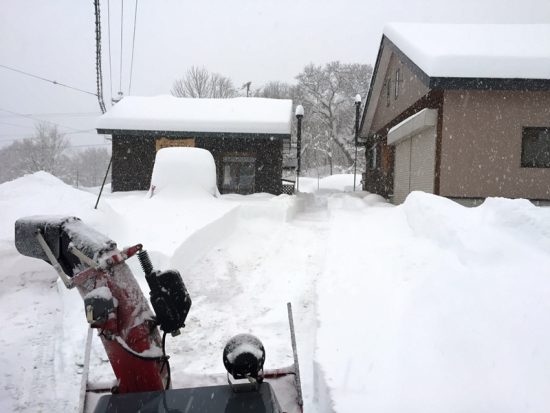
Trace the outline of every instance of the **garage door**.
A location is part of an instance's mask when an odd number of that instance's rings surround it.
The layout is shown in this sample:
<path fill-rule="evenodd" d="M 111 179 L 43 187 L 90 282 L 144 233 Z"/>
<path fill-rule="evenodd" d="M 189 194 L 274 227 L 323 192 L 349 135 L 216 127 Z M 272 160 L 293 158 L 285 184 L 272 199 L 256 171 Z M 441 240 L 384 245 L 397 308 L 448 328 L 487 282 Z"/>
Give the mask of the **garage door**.
<path fill-rule="evenodd" d="M 394 193 L 394 202 L 397 204 L 402 203 L 410 192 L 417 190 L 432 193 L 434 192 L 435 167 L 436 127 L 430 127 L 415 135 L 401 141 L 396 145 L 395 158 Z"/>

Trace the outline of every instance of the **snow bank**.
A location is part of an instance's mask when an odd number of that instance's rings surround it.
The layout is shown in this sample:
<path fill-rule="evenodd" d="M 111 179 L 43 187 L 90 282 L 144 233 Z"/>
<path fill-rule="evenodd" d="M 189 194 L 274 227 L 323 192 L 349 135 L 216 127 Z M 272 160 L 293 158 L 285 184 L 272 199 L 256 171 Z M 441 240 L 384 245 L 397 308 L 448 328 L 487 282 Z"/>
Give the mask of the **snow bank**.
<path fill-rule="evenodd" d="M 438 77 L 519 78 L 536 79 L 550 79 L 550 24 L 441 24 L 391 23 L 384 28 L 384 34 L 402 51 L 429 76 Z"/>
<path fill-rule="evenodd" d="M 331 192 L 338 191 L 349 192 L 353 191 L 354 174 L 337 174 L 322 178 L 300 177 L 300 192 L 304 192 L 311 193 L 319 191 Z M 361 191 L 361 175 L 359 172 L 356 177 L 356 191 Z"/>
<path fill-rule="evenodd" d="M 228 99 L 204 99 L 182 98 L 166 95 L 153 97 L 145 97 L 129 96 L 125 97 L 105 114 L 100 117 L 96 127 L 100 129 L 147 130 L 155 130 L 183 132 L 215 132 L 240 133 L 291 134 L 292 101 L 284 99 L 246 98 L 241 97 Z"/>
<path fill-rule="evenodd" d="M 87 223 L 103 231 L 119 219 L 107 204 L 101 204 L 98 210 L 93 209 L 96 199 L 94 195 L 72 188 L 46 172 L 38 172 L 0 185 L 0 258 L 3 268 L 0 278 L 1 291 L 0 312 L 2 316 L 3 333 L 0 337 L 0 346 L 5 349 L 0 359 L 2 370 L 0 377 L 0 411 L 36 411 L 43 410 L 76 411 L 80 382 L 78 373 L 78 363 L 82 363 L 86 328 L 82 300 L 76 291 L 68 291 L 58 280 L 54 269 L 43 261 L 22 256 L 16 250 L 14 244 L 14 223 L 20 217 L 34 215 L 78 216 L 83 218 Z"/>
<path fill-rule="evenodd" d="M 47 174 L 39 173 L 0 185 L 0 311 L 3 328 L 0 344 L 6 351 L 0 355 L 0 411 L 75 411 L 77 401 L 86 327 L 81 297 L 56 283 L 56 273 L 47 263 L 18 255 L 13 245 L 13 223 L 19 216 L 37 214 L 76 215 L 123 246 L 142 242 L 149 251 L 155 267 L 163 270 L 173 265 L 182 270 L 182 276 L 194 301 L 183 335 L 166 343 L 171 357 L 174 386 L 225 383 L 221 355 L 226 340 L 238 333 L 252 333 L 262 339 L 267 353 L 266 369 L 291 365 L 292 359 L 285 302 L 292 301 L 307 410 L 326 413 L 369 411 L 429 412 L 498 411 L 543 412 L 550 404 L 550 332 L 546 327 L 550 322 L 550 208 L 538 208 L 524 200 L 488 199 L 480 207 L 468 209 L 434 195 L 414 192 L 397 208 L 374 194 L 324 191 L 292 197 L 267 195 L 207 197 L 147 197 L 145 192 L 104 194 L 99 211 L 93 211 L 94 195 L 71 188 Z M 103 383 L 111 381 L 112 373 L 98 339 L 94 339 L 90 382 Z M 136 258 L 128 261 L 144 290 L 148 291 Z M 343 180 L 338 189 L 348 187 L 350 178 L 338 177 L 326 182 Z"/>
<path fill-rule="evenodd" d="M 151 180 L 151 187 L 150 192 L 151 196 L 203 196 L 205 195 L 218 196 L 219 194 L 216 183 L 216 167 L 214 159 L 211 153 L 207 150 L 199 148 L 175 147 L 161 149 L 157 152 Z"/>
<path fill-rule="evenodd" d="M 271 220 L 282 223 L 292 220 L 301 208 L 301 202 L 300 198 L 284 194 L 277 196 L 266 193 L 255 193 L 257 194 L 246 195 L 232 194 L 222 195 L 223 200 L 233 202 L 239 204 L 239 210 L 240 218 L 244 220 L 261 219 Z"/>
<path fill-rule="evenodd" d="M 107 228 L 115 214 L 107 204 L 101 202 L 98 210 L 93 209 L 97 198 L 89 193 L 78 190 L 64 183 L 59 179 L 45 172 L 37 172 L 0 185 L 0 239 L 14 240 L 14 224 L 17 219 L 25 216 L 40 215 L 75 216 L 83 219 L 89 223 L 94 224 L 100 221 L 103 223 L 102 227 Z"/>
<path fill-rule="evenodd" d="M 481 207 L 468 209 L 438 196 L 415 192 L 400 207 L 332 209 L 327 264 L 318 286 L 318 309 L 317 360 L 324 373 L 336 412 L 421 412 L 506 411 L 543 412 L 550 404 L 548 367 L 550 363 L 550 331 L 541 327 L 550 323 L 550 262 L 549 243 L 550 209 L 536 207 L 523 200 L 488 199 Z"/>

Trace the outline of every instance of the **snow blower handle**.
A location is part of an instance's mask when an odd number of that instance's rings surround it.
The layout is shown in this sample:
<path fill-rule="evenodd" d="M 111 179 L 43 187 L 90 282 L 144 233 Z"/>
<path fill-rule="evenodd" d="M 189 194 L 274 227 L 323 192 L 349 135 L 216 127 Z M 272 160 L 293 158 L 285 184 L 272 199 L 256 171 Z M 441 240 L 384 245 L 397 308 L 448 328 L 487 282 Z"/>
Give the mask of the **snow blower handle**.
<path fill-rule="evenodd" d="M 156 315 L 156 320 L 161 329 L 165 332 L 175 336 L 180 335 L 180 329 L 185 326 L 185 321 L 192 303 L 190 296 L 186 288 L 179 272 L 175 270 L 162 271 L 155 271 L 146 250 L 141 250 L 138 254 L 138 258 L 145 274 L 145 277 L 150 289 L 150 300 Z"/>

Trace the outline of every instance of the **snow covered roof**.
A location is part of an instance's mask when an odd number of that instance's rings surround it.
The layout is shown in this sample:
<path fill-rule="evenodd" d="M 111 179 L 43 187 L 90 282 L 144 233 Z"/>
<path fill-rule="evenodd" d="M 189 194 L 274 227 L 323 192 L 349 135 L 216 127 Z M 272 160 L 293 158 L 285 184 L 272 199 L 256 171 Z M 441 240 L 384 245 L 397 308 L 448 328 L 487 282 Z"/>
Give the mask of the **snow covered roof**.
<path fill-rule="evenodd" d="M 417 134 L 428 128 L 434 127 L 437 123 L 438 110 L 426 108 L 407 118 L 390 129 L 387 135 L 387 141 L 388 145 L 392 145 Z"/>
<path fill-rule="evenodd" d="M 151 97 L 127 96 L 99 118 L 96 126 L 98 130 L 139 130 L 185 132 L 248 133 L 259 134 L 291 134 L 292 100 L 254 98 L 208 99 L 180 98 L 168 95 Z"/>
<path fill-rule="evenodd" d="M 384 35 L 430 77 L 512 78 L 529 79 L 550 79 L 550 24 L 436 24 L 392 23 L 384 27 Z"/>

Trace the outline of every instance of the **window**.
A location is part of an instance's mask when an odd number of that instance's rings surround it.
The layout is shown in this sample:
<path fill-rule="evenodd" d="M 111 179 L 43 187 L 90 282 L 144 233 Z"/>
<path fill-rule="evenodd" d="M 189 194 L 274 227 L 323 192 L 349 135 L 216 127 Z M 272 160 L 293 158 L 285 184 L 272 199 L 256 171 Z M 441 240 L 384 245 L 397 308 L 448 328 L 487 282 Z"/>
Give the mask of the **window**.
<path fill-rule="evenodd" d="M 521 166 L 523 167 L 546 168 L 550 168 L 550 127 L 523 127 L 522 143 Z"/>
<path fill-rule="evenodd" d="M 254 192 L 255 186 L 255 157 L 242 155 L 229 155 L 223 157 L 223 174 L 222 185 L 223 193 L 230 193 L 249 194 Z"/>
<path fill-rule="evenodd" d="M 399 90 L 401 79 L 400 69 L 398 68 L 396 71 L 396 78 L 394 88 L 394 98 L 395 96 L 396 100 L 399 95 Z"/>
<path fill-rule="evenodd" d="M 369 161 L 370 169 L 373 170 L 377 168 L 378 164 L 378 144 L 373 144 L 369 150 Z"/>
<path fill-rule="evenodd" d="M 391 88 L 391 79 L 389 78 L 387 79 L 386 80 L 386 106 L 390 106 Z"/>

